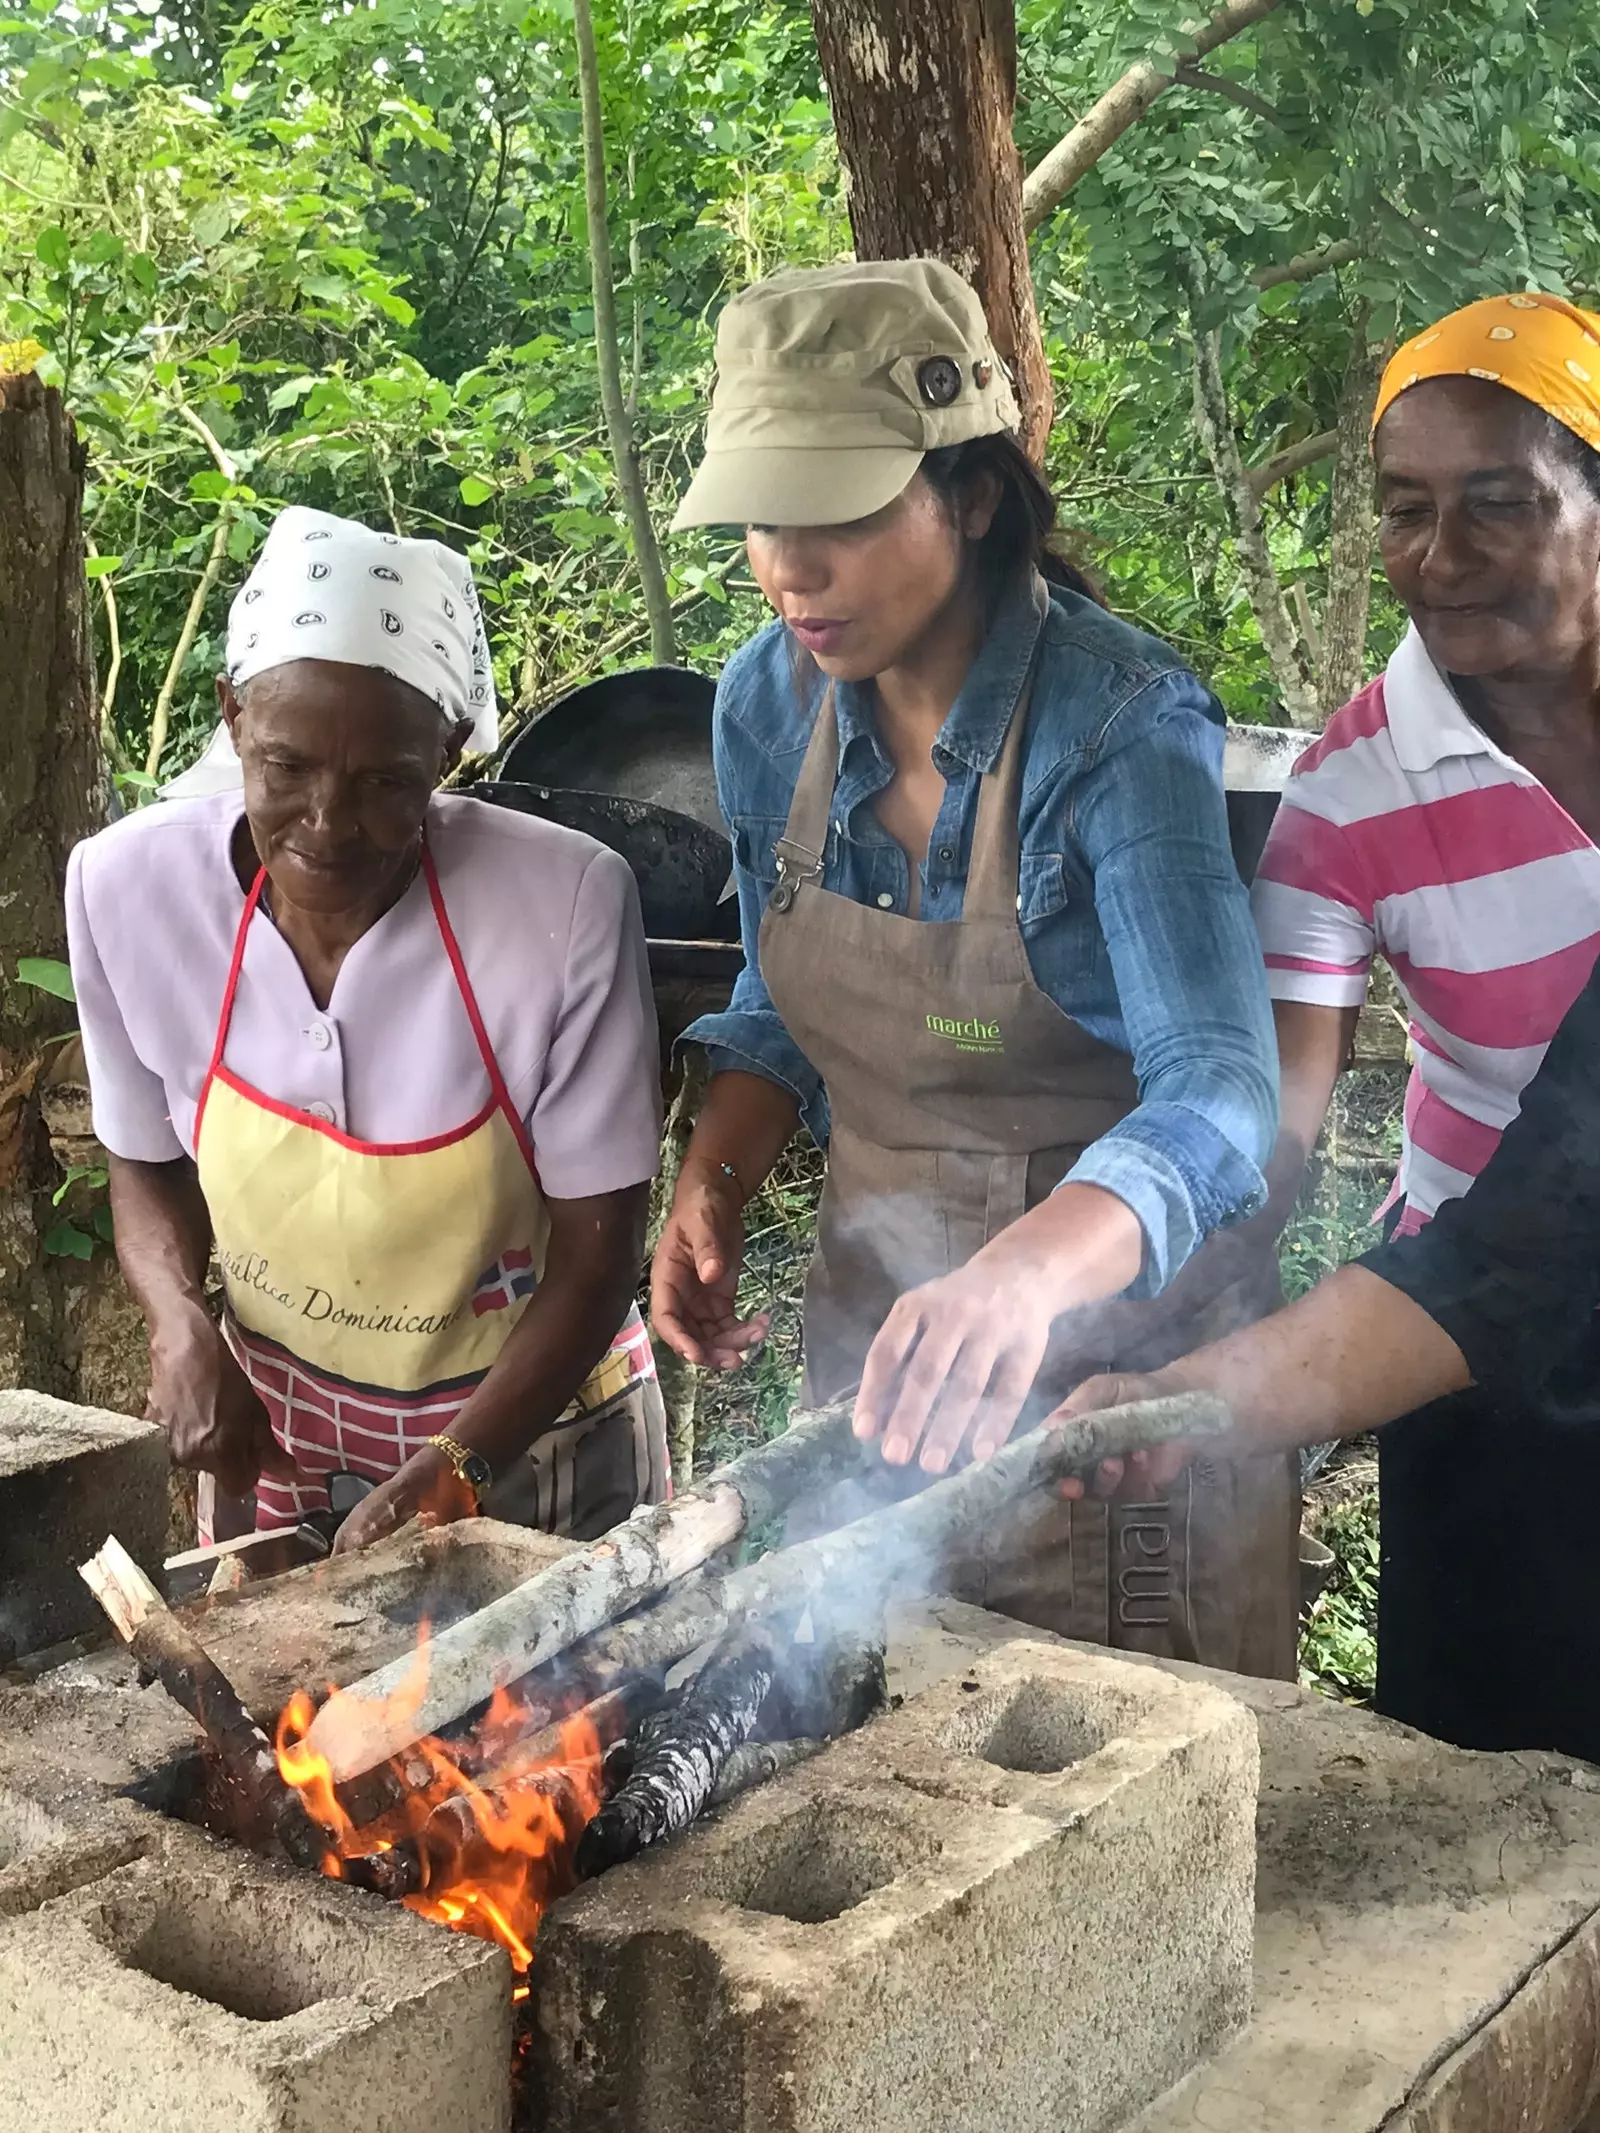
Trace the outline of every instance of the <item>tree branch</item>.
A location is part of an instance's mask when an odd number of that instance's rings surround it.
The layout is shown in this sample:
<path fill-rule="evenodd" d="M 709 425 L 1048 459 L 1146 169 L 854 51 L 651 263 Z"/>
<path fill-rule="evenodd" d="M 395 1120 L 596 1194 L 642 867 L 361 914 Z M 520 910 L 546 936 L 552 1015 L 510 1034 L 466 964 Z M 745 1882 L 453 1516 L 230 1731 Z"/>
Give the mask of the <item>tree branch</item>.
<path fill-rule="evenodd" d="M 1179 63 L 1174 72 L 1174 82 L 1185 87 L 1212 92 L 1272 125 L 1281 128 L 1283 120 L 1276 108 L 1253 91 L 1227 77 L 1213 74 L 1188 60 Z"/>
<path fill-rule="evenodd" d="M 145 768 L 147 777 L 156 778 L 165 746 L 172 705 L 180 677 L 199 630 L 205 604 L 220 575 L 226 557 L 228 537 L 233 518 L 233 505 L 225 503 L 217 519 L 207 560 L 192 595 L 180 635 L 172 655 L 155 704 Z"/>
<path fill-rule="evenodd" d="M 1258 502 L 1281 481 L 1331 456 L 1339 443 L 1339 430 L 1330 429 L 1303 440 L 1246 471 L 1246 478 Z"/>
<path fill-rule="evenodd" d="M 105 606 L 109 658 L 101 697 L 100 716 L 102 744 L 115 769 L 125 773 L 133 769 L 115 729 L 113 719 L 113 707 L 123 659 L 119 613 L 112 582 L 112 574 L 108 572 L 99 580 Z M 92 536 L 85 536 L 85 552 L 89 558 L 98 558 L 100 552 Z"/>
<path fill-rule="evenodd" d="M 588 231 L 595 320 L 595 336 L 601 398 L 615 468 L 631 532 L 650 626 L 652 657 L 657 664 L 671 664 L 675 656 L 675 638 L 669 594 L 639 463 L 637 447 L 623 392 L 611 249 L 607 221 L 607 193 L 598 60 L 589 0 L 573 0 L 582 116 Z"/>
<path fill-rule="evenodd" d="M 1060 142 L 1047 152 L 1023 183 L 1024 227 L 1033 231 L 1125 132 L 1141 119 L 1158 97 L 1180 77 L 1147 60 L 1136 63 L 1102 96 Z M 1188 40 L 1187 64 L 1197 61 L 1275 11 L 1283 0 L 1230 0 Z"/>
<path fill-rule="evenodd" d="M 1195 427 L 1232 515 L 1237 558 L 1255 618 L 1292 724 L 1315 731 L 1320 723 L 1315 681 L 1273 565 L 1259 502 L 1241 459 L 1228 405 L 1221 367 L 1219 334 L 1199 326 L 1198 288 L 1191 288 Z"/>
<path fill-rule="evenodd" d="M 1313 252 L 1297 255 L 1282 264 L 1259 270 L 1252 278 L 1255 288 L 1264 291 L 1286 284 L 1305 281 L 1319 274 L 1351 263 L 1365 255 L 1368 246 L 1361 240 L 1343 239 Z"/>

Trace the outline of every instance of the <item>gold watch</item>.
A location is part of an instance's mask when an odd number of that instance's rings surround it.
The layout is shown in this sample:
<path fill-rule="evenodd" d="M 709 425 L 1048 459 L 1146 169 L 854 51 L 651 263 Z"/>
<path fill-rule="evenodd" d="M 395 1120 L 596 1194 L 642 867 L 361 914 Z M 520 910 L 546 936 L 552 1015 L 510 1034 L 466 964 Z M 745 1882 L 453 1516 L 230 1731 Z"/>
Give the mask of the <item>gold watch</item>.
<path fill-rule="evenodd" d="M 427 1439 L 429 1446 L 441 1452 L 447 1459 L 458 1478 L 473 1491 L 475 1501 L 480 1509 L 493 1484 L 493 1471 L 483 1455 L 462 1445 L 458 1440 L 446 1434 L 438 1434 Z"/>

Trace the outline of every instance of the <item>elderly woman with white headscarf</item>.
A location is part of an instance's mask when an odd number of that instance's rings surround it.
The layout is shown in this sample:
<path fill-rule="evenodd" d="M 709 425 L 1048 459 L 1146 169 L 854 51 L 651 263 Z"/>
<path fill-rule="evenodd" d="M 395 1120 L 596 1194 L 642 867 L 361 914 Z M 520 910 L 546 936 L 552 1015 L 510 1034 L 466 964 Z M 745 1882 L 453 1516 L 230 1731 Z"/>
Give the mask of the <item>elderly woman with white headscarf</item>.
<path fill-rule="evenodd" d="M 236 1504 L 254 1492 L 257 1527 L 289 1526 L 327 1507 L 335 1475 L 376 1483 L 341 1528 L 339 1546 L 361 1546 L 417 1513 L 451 1517 L 473 1508 L 579 1537 L 599 1533 L 667 1488 L 662 1413 L 648 1342 L 632 1302 L 658 1145 L 657 1039 L 635 885 L 623 859 L 576 833 L 437 789 L 468 747 L 492 748 L 496 723 L 488 655 L 470 566 L 446 548 L 294 507 L 280 515 L 231 610 L 219 732 L 190 791 L 116 824 L 76 849 L 67 878 L 71 953 L 99 1137 L 109 1152 L 117 1255 L 150 1327 L 151 1413 L 166 1426 L 174 1458 Z M 204 1296 L 214 1246 L 226 1289 L 220 1331 Z"/>

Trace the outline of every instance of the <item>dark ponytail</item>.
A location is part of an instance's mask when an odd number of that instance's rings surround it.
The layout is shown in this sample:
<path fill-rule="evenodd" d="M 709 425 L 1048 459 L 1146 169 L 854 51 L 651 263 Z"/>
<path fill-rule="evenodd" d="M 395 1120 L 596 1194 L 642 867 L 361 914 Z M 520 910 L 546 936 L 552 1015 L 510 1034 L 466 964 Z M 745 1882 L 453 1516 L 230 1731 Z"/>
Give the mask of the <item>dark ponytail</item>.
<path fill-rule="evenodd" d="M 1000 500 L 990 528 L 978 545 L 979 560 L 991 598 L 1020 569 L 1030 563 L 1052 585 L 1067 589 L 1101 606 L 1107 605 L 1103 592 L 1080 561 L 1064 553 L 1057 531 L 1057 503 L 1044 477 L 1010 434 L 995 433 L 926 452 L 920 471 L 953 513 L 975 478 L 990 473 L 1000 485 Z"/>

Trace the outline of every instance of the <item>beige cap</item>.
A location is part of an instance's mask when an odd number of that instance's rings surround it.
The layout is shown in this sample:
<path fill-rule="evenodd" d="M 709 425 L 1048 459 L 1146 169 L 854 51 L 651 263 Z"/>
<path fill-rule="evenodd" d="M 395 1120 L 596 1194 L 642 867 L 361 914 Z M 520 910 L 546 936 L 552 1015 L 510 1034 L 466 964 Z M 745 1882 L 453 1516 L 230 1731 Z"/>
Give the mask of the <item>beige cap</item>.
<path fill-rule="evenodd" d="M 709 524 L 817 526 L 847 523 L 880 509 L 905 490 L 927 450 L 1017 428 L 1019 414 L 1003 364 L 993 348 L 980 300 L 962 276 L 936 258 L 861 262 L 778 273 L 737 294 L 720 315 L 716 344 L 717 375 L 707 427 L 705 456 L 674 519 L 674 528 Z"/>

